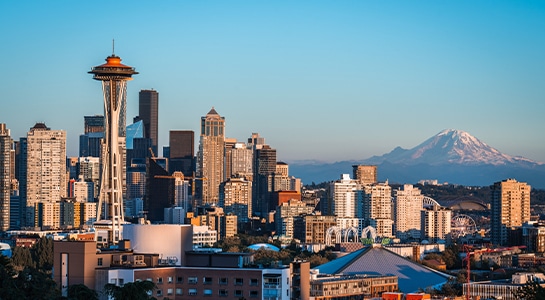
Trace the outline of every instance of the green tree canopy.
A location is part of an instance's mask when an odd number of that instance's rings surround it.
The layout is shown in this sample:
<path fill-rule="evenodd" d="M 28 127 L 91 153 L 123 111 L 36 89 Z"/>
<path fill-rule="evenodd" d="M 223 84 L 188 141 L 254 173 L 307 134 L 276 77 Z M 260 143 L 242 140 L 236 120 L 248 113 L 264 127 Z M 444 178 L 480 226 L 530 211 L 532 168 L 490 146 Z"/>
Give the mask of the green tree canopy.
<path fill-rule="evenodd" d="M 146 280 L 147 281 L 139 281 L 127 283 L 122 286 L 118 286 L 114 284 L 106 284 L 104 287 L 104 293 L 116 300 L 123 300 L 127 299 L 138 300 L 143 300 L 156 299 L 148 294 L 153 291 L 156 287 L 154 283 Z"/>

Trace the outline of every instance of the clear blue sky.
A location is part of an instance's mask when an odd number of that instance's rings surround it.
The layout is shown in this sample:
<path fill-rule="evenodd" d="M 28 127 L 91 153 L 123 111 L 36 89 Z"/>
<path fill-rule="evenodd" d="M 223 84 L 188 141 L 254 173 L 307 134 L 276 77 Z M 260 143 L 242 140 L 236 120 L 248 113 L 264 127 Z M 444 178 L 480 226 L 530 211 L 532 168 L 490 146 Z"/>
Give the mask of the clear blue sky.
<path fill-rule="evenodd" d="M 397 146 L 410 149 L 446 128 L 464 130 L 505 153 L 545 162 L 545 1 L 475 1 L 0 1 L 0 88 L 0 122 L 6 123 L 15 139 L 25 135 L 35 122 L 44 122 L 53 129 L 63 129 L 68 131 L 68 155 L 77 156 L 78 137 L 83 131 L 83 115 L 103 114 L 101 85 L 86 73 L 112 53 L 111 42 L 115 38 L 115 53 L 141 73 L 129 82 L 127 124 L 138 114 L 138 91 L 155 88 L 160 94 L 160 146 L 168 144 L 168 131 L 175 129 L 194 130 L 198 141 L 200 118 L 213 106 L 226 120 L 226 136 L 244 141 L 254 132 L 259 132 L 278 153 L 278 159 L 286 161 L 309 159 L 332 161 L 366 158 L 388 152 Z"/>

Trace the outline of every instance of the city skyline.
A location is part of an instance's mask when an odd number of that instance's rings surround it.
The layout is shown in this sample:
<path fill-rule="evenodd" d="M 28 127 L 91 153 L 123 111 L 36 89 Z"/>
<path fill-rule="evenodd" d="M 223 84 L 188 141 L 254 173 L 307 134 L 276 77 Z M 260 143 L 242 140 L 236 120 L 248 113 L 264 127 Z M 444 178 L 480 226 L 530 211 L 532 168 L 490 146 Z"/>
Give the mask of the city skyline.
<path fill-rule="evenodd" d="M 46 3 L 28 1 L 0 3 L 0 25 L 5 29 L 0 35 L 6 43 L 0 52 L 5 59 L 0 75 L 4 105 L 0 113 L 0 122 L 6 124 L 14 141 L 24 136 L 36 122 L 43 122 L 52 130 L 67 130 L 67 155 L 78 156 L 78 136 L 84 132 L 82 117 L 103 114 L 101 91 L 89 80 L 87 72 L 112 52 L 111 40 L 116 39 L 115 53 L 141 73 L 127 90 L 127 125 L 138 113 L 138 92 L 153 89 L 162 94 L 159 109 L 159 150 L 168 143 L 169 130 L 199 130 L 199 118 L 214 106 L 226 119 L 226 137 L 243 141 L 257 131 L 278 153 L 278 159 L 287 162 L 306 159 L 333 161 L 367 158 L 389 152 L 397 146 L 412 148 L 430 136 L 449 128 L 464 130 L 504 153 L 545 162 L 544 110 L 545 52 L 545 3 L 534 3 L 453 1 L 440 3 L 429 1 L 414 3 L 400 2 L 276 2 L 272 3 L 230 2 L 164 2 L 152 5 L 139 2 L 108 3 L 108 9 L 99 3 Z"/>

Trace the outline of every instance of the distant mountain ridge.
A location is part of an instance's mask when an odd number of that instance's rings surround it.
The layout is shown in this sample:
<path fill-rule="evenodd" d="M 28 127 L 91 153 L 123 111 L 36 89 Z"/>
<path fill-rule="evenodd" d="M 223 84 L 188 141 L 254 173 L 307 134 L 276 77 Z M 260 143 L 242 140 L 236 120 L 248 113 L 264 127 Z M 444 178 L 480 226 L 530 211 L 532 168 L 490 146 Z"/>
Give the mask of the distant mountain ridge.
<path fill-rule="evenodd" d="M 332 163 L 304 162 L 300 163 L 294 162 L 290 163 L 290 174 L 302 178 L 304 183 L 331 181 L 338 179 L 341 173 L 352 173 L 352 165 L 357 164 L 377 165 L 379 180 L 383 181 L 387 179 L 391 182 L 400 183 L 415 183 L 423 179 L 436 179 L 440 182 L 477 186 L 485 186 L 504 179 L 511 178 L 527 182 L 535 188 L 545 188 L 545 163 L 531 160 L 523 157 L 504 154 L 464 131 L 452 129 L 448 129 L 440 132 L 412 149 L 405 149 L 397 147 L 387 154 L 376 156 L 360 161 L 355 160 Z"/>
<path fill-rule="evenodd" d="M 362 162 L 369 164 L 380 164 L 386 161 L 393 163 L 399 163 L 411 165 L 422 164 L 436 165 L 451 164 L 474 165 L 484 165 L 532 164 L 543 165 L 543 163 L 537 162 L 521 157 L 515 157 L 504 154 L 476 138 L 464 131 L 451 129 L 447 129 L 430 138 L 414 148 L 407 150 L 400 147 L 397 147 L 389 153 L 381 156 L 374 156 Z"/>

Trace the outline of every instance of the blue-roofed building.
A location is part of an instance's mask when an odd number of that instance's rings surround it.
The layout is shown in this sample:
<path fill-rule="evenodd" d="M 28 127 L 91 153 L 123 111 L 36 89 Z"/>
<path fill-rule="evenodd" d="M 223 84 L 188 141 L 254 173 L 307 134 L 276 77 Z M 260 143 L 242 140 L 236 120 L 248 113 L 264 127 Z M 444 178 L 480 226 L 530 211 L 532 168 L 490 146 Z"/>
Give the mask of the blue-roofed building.
<path fill-rule="evenodd" d="M 414 292 L 431 287 L 438 287 L 447 281 L 450 276 L 415 262 L 388 250 L 380 245 L 371 245 L 314 268 L 316 270 L 323 274 L 357 274 L 380 275 L 394 275 L 398 277 L 398 282 L 399 290 L 405 293 Z"/>

